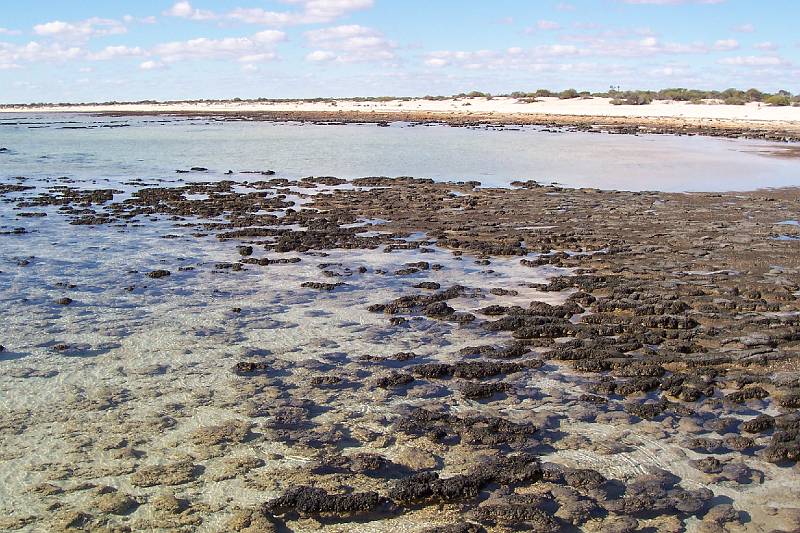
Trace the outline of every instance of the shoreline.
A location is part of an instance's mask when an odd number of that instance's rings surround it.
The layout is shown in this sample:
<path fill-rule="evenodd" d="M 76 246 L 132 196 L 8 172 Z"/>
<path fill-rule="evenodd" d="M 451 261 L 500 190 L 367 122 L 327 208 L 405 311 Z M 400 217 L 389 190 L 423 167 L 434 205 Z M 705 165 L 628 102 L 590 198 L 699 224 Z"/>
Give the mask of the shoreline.
<path fill-rule="evenodd" d="M 749 104 L 744 106 L 708 104 L 695 105 L 684 102 L 658 102 L 645 106 L 611 105 L 608 99 L 596 98 L 575 101 L 546 98 L 534 103 L 522 103 L 510 98 L 464 98 L 438 101 L 421 100 L 376 102 L 341 100 L 325 102 L 302 101 L 273 103 L 243 102 L 226 102 L 143 104 L 83 105 L 0 108 L 0 115 L 10 113 L 85 113 L 109 116 L 165 116 L 206 117 L 223 120 L 326 122 L 387 124 L 393 122 L 436 123 L 459 127 L 486 125 L 563 127 L 586 131 L 605 131 L 613 133 L 636 134 L 640 133 L 713 136 L 718 137 L 759 139 L 782 142 L 800 142 L 800 107 L 779 108 Z"/>

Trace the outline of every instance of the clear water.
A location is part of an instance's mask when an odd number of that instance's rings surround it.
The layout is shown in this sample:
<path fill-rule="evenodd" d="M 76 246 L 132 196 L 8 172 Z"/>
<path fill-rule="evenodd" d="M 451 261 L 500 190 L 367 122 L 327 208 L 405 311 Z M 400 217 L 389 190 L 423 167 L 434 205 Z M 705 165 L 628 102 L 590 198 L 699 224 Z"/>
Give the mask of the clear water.
<path fill-rule="evenodd" d="M 615 135 L 571 132 L 555 133 L 533 127 L 500 129 L 472 129 L 433 125 L 395 124 L 387 128 L 365 125 L 332 126 L 294 123 L 228 122 L 162 117 L 127 117 L 119 118 L 56 114 L 0 114 L 0 145 L 10 151 L 0 154 L 0 176 L 66 176 L 85 179 L 124 177 L 176 177 L 175 170 L 194 166 L 207 167 L 210 175 L 220 177 L 227 171 L 275 170 L 279 177 L 296 178 L 311 175 L 332 175 L 345 178 L 408 175 L 445 181 L 478 180 L 486 186 L 507 186 L 511 181 L 532 179 L 543 182 L 556 182 L 572 187 L 591 187 L 627 190 L 702 191 L 744 190 L 800 185 L 800 159 L 775 158 L 761 153 L 772 144 L 756 141 L 662 135 Z"/>
<path fill-rule="evenodd" d="M 346 426 L 356 433 L 389 431 L 374 421 L 393 418 L 401 406 L 425 404 L 432 389 L 395 396 L 364 387 L 333 395 L 307 387 L 310 375 L 325 372 L 357 377 L 366 368 L 361 358 L 415 350 L 423 361 L 453 361 L 464 346 L 511 341 L 510 333 L 487 335 L 482 327 L 413 319 L 401 327 L 392 326 L 384 315 L 367 312 L 367 306 L 411 293 L 420 281 L 515 289 L 519 295 L 494 296 L 487 291 L 450 301 L 457 310 L 470 311 L 492 304 L 525 305 L 532 300 L 562 301 L 562 293 L 540 293 L 528 286 L 568 271 L 548 267 L 524 268 L 517 258 L 494 258 L 488 269 L 467 255 L 460 259 L 437 247 L 422 256 L 413 250 L 328 250 L 328 257 L 303 254 L 301 263 L 248 268 L 238 273 L 218 272 L 215 263 L 239 260 L 236 243 L 193 237 L 192 230 L 160 216 L 139 220 L 137 225 L 71 226 L 56 206 L 26 210 L 49 213 L 45 218 L 21 218 L 12 199 L 39 193 L 54 185 L 132 189 L 123 183 L 137 176 L 172 187 L 179 180 L 221 179 L 226 171 L 275 169 L 279 178 L 329 174 L 345 177 L 372 175 L 412 175 L 446 179 L 477 179 L 488 185 L 507 185 L 514 179 L 555 180 L 572 186 L 665 190 L 730 189 L 800 184 L 797 162 L 745 152 L 758 143 L 700 138 L 549 133 L 532 128 L 514 131 L 396 125 L 385 129 L 366 125 L 341 126 L 144 119 L 6 115 L 0 123 L 0 183 L 16 183 L 12 176 L 24 175 L 35 190 L 0 197 L 0 345 L 0 501 L 0 519 L 33 517 L 20 531 L 58 530 L 60 511 L 53 513 L 53 503 L 139 530 L 167 529 L 153 504 L 145 503 L 127 515 L 110 518 L 95 511 L 94 492 L 75 489 L 81 482 L 111 486 L 146 503 L 167 490 L 189 500 L 203 520 L 193 531 L 223 531 L 235 505 L 251 509 L 282 493 L 280 482 L 292 469 L 315 459 L 309 450 L 263 439 L 236 443 L 222 455 L 190 439 L 196 430 L 233 420 L 250 421 L 241 408 L 256 392 L 229 371 L 236 362 L 270 357 L 289 363 L 280 393 L 308 397 L 327 408 L 319 421 Z M 611 421 L 584 422 L 572 412 L 585 379 L 564 365 L 548 364 L 514 385 L 529 392 L 520 402 L 481 406 L 455 395 L 448 400 L 453 411 L 476 409 L 521 422 L 539 411 L 563 415 L 566 436 L 591 440 L 591 447 L 563 447 L 544 459 L 573 467 L 592 468 L 624 480 L 653 468 L 669 469 L 691 488 L 706 487 L 751 513 L 753 527 L 782 525 L 760 510 L 767 499 L 774 507 L 792 507 L 799 498 L 797 479 L 779 467 L 745 459 L 765 471 L 765 483 L 751 487 L 712 483 L 689 464 L 683 436 L 656 423 L 627 426 Z M 206 471 L 180 486 L 141 487 L 132 483 L 131 471 L 181 459 L 187 454 Z M 346 524 L 350 532 L 409 532 L 444 523 L 438 510 L 423 510 L 381 521 Z M 329 294 L 302 287 L 305 281 L 320 281 L 320 262 L 368 268 L 367 273 L 341 278 L 347 285 Z M 229 479 L 213 477 L 231 456 L 263 458 L 265 467 Z M 403 276 L 383 275 L 418 259 L 439 263 L 444 268 Z M 45 482 L 66 490 L 62 495 L 44 496 L 31 489 Z M 173 271 L 167 279 L 151 280 L 145 273 L 160 267 Z M 381 230 L 382 220 L 361 220 L 365 234 Z M 401 444 L 376 450 L 391 459 L 402 455 Z M 311 199 L 295 188 L 288 197 L 300 207 Z M 209 167 L 209 173 L 175 174 L 192 166 Z M 27 227 L 27 235 L 1 235 L 15 227 Z M 444 463 L 459 465 L 464 459 L 457 452 Z M 73 184 L 50 179 L 60 175 L 77 179 Z M 66 295 L 75 301 L 67 307 L 56 302 Z M 252 179 L 250 174 L 234 174 L 231 179 Z M 304 192 L 330 193 L 330 186 Z M 255 256 L 279 254 L 258 249 Z M 300 525 L 295 531 L 318 530 Z M 254 486 L 252 475 L 265 482 Z"/>

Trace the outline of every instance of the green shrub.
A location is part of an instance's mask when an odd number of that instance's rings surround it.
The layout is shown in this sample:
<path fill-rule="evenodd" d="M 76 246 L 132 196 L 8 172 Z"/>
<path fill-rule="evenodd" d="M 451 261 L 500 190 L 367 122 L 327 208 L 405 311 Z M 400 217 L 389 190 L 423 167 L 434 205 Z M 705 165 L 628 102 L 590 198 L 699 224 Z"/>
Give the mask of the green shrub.
<path fill-rule="evenodd" d="M 563 91 L 557 96 L 561 99 L 573 99 L 578 97 L 579 93 L 574 89 L 568 89 Z"/>
<path fill-rule="evenodd" d="M 720 97 L 723 101 L 732 98 L 738 98 L 746 102 L 747 100 L 747 94 L 744 92 L 734 88 L 730 88 L 720 93 Z"/>
<path fill-rule="evenodd" d="M 695 100 L 700 100 L 719 97 L 720 93 L 715 91 L 710 91 L 692 90 L 684 88 L 671 88 L 659 91 L 656 95 L 656 99 L 662 100 L 683 101 L 687 101 L 691 102 Z"/>
<path fill-rule="evenodd" d="M 747 101 L 744 97 L 738 96 L 729 96 L 724 99 L 724 104 L 727 105 L 744 105 L 748 102 Z"/>
<path fill-rule="evenodd" d="M 791 100 L 789 96 L 778 94 L 767 97 L 763 102 L 771 106 L 788 106 L 791 104 Z"/>
<path fill-rule="evenodd" d="M 754 102 L 759 102 L 763 100 L 764 94 L 760 90 L 753 88 L 746 90 L 746 94 L 749 101 Z"/>
<path fill-rule="evenodd" d="M 655 94 L 649 91 L 634 91 L 618 92 L 614 91 L 614 98 L 609 102 L 613 105 L 647 105 L 653 102 Z"/>

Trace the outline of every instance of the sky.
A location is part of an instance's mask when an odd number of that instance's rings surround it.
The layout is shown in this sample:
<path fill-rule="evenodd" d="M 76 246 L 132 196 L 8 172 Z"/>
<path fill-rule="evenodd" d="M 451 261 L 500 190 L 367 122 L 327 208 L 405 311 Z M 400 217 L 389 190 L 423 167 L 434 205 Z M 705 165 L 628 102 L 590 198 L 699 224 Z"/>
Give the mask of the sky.
<path fill-rule="evenodd" d="M 628 89 L 756 87 L 770 92 L 783 89 L 800 94 L 800 0 L 181 0 L 31 0 L 5 2 L 0 13 L 0 103 L 129 101 L 222 98 L 293 98 L 398 95 L 447 95 L 478 90 L 497 94 L 542 88 L 602 91 L 612 86 Z"/>

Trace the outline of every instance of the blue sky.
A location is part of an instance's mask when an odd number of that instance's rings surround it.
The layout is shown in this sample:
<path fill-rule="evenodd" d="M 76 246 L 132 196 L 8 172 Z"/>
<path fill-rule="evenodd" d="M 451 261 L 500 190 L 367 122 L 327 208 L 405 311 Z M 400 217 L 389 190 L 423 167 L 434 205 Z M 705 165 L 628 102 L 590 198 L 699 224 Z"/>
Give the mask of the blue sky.
<path fill-rule="evenodd" d="M 474 89 L 498 93 L 541 88 L 606 90 L 611 84 L 625 89 L 685 86 L 712 89 L 757 87 L 769 91 L 784 89 L 800 93 L 800 34 L 796 30 L 800 7 L 798 0 L 495 0 L 491 2 L 463 0 L 116 0 L 82 0 L 78 2 L 30 0 L 4 3 L 0 18 L 0 102 L 87 101 L 159 99 L 349 96 L 451 94 Z"/>

